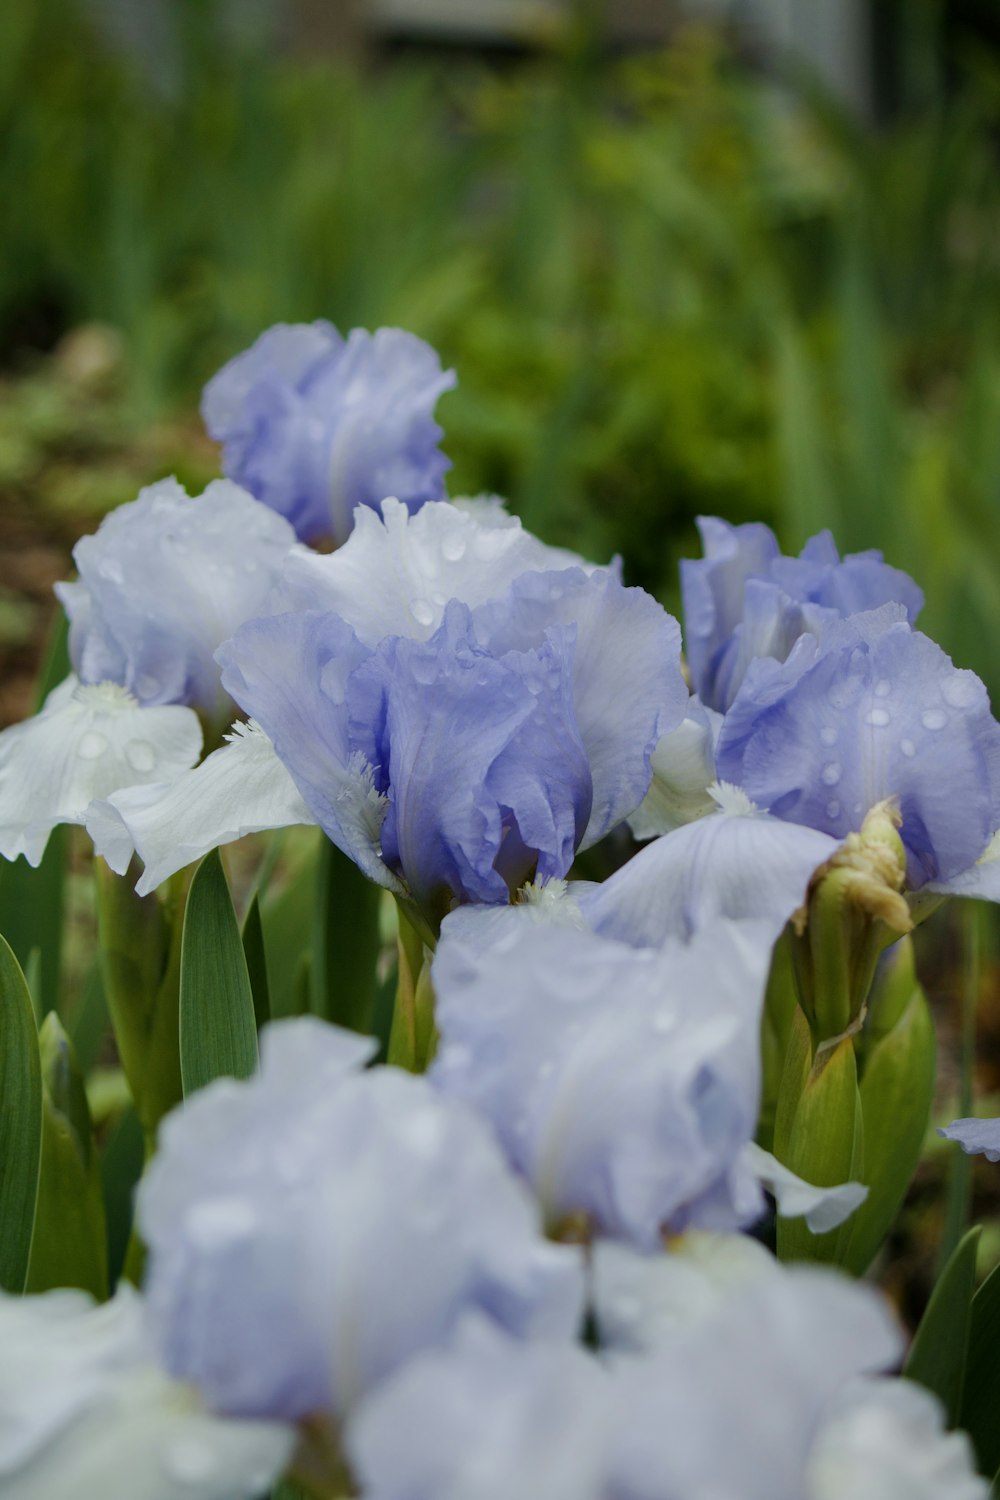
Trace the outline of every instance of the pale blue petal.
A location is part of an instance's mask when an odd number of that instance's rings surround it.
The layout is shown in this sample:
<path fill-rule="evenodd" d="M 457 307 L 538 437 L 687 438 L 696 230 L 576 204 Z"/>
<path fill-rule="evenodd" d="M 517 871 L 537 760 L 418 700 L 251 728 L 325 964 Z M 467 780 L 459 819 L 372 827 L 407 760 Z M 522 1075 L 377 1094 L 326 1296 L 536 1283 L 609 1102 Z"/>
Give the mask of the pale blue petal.
<path fill-rule="evenodd" d="M 851 1381 L 826 1415 L 808 1459 L 808 1500 L 924 1500 L 987 1500 L 992 1493 L 989 1481 L 976 1473 L 974 1449 L 966 1432 L 946 1430 L 944 1408 L 934 1395 L 909 1379 L 866 1378 Z"/>
<path fill-rule="evenodd" d="M 765 923 L 773 941 L 805 898 L 809 881 L 816 868 L 832 855 L 838 844 L 828 835 L 781 821 L 755 809 L 733 789 L 721 792 L 727 808 L 653 840 L 609 879 L 579 898 L 585 919 L 595 931 L 637 947 L 658 946 L 670 939 L 686 940 L 719 918 Z"/>
<path fill-rule="evenodd" d="M 526 1191 L 509 1173 L 485 1127 L 460 1105 L 437 1096 L 426 1081 L 390 1068 L 358 1073 L 366 1043 L 317 1021 L 281 1022 L 266 1033 L 261 1074 L 248 1082 L 220 1081 L 200 1091 L 164 1121 L 158 1153 L 139 1189 L 139 1222 L 149 1250 L 147 1281 L 151 1321 L 164 1362 L 175 1377 L 193 1382 L 218 1412 L 294 1418 L 318 1412 L 342 1416 L 379 1381 L 419 1351 L 445 1343 L 463 1314 L 476 1310 L 518 1337 L 571 1337 L 583 1304 L 580 1252 L 548 1244 L 539 1236 L 537 1212 Z"/>
<path fill-rule="evenodd" d="M 611 1429 L 614 1418 L 607 1375 L 597 1360 L 572 1344 L 519 1344 L 478 1323 L 467 1323 L 449 1349 L 417 1357 L 369 1398 L 347 1424 L 345 1446 L 366 1500 L 607 1500 Z"/>
<path fill-rule="evenodd" d="M 455 384 L 454 372 L 444 371 L 430 346 L 403 330 L 384 328 L 373 334 L 355 328 L 345 341 L 330 324 L 319 322 L 309 325 L 279 325 L 263 334 L 254 345 L 222 368 L 205 389 L 202 410 L 210 434 L 223 444 L 224 472 L 292 522 L 298 535 L 307 541 L 331 534 L 341 542 L 350 534 L 355 506 L 377 506 L 386 496 L 395 495 L 411 508 L 444 497 L 443 476 L 450 463 L 437 448 L 442 432 L 432 416 L 438 397 Z"/>
<path fill-rule="evenodd" d="M 680 572 L 683 603 L 685 648 L 694 688 L 703 701 L 715 707 L 714 680 L 717 658 L 742 617 L 744 588 L 748 577 L 763 573 L 778 554 L 778 543 L 769 528 L 757 522 L 735 527 L 717 518 L 702 517 L 697 520 L 704 551 L 703 560 L 682 560 Z"/>
<path fill-rule="evenodd" d="M 315 819 L 337 846 L 349 855 L 370 878 L 391 889 L 400 889 L 398 880 L 381 858 L 380 839 L 386 806 L 379 779 L 381 768 L 372 765 L 352 736 L 346 697 L 350 676 L 371 655 L 346 624 L 335 615 L 304 613 L 276 615 L 247 623 L 218 653 L 224 684 L 235 700 L 265 731 Z"/>
<path fill-rule="evenodd" d="M 954 876 L 976 862 L 994 832 L 1000 771 L 1000 727 L 992 717 L 986 690 L 974 673 L 958 670 L 935 643 L 893 616 L 893 606 L 840 623 L 811 664 L 775 700 L 754 710 L 745 685 L 738 701 L 742 718 L 738 732 L 726 720 L 720 734 L 716 757 L 720 776 L 738 783 L 755 802 L 779 817 L 843 839 L 876 803 L 895 797 L 902 813 L 901 836 L 907 851 L 909 888 Z"/>
<path fill-rule="evenodd" d="M 573 568 L 593 569 L 576 555 L 545 545 L 501 509 L 474 509 L 470 504 L 430 502 L 412 514 L 400 500 L 388 498 L 377 508 L 359 510 L 349 539 L 332 553 L 324 555 L 299 547 L 289 554 L 283 582 L 290 608 L 335 611 L 354 628 L 360 640 L 373 648 L 386 636 L 426 640 L 440 628 L 447 604 L 454 599 L 473 607 L 504 595 L 514 581 L 524 573 Z"/>
<path fill-rule="evenodd" d="M 680 669 L 680 634 L 678 624 L 644 590 L 624 587 L 613 573 L 603 570 L 587 575 L 575 569 L 554 573 L 529 573 L 515 580 L 506 599 L 481 608 L 475 612 L 476 632 L 493 652 L 529 649 L 540 642 L 546 629 L 557 623 L 575 629 L 576 647 L 573 657 L 573 697 L 577 722 L 593 778 L 593 804 L 582 847 L 588 847 L 639 806 L 651 783 L 651 757 L 658 740 L 680 724 L 688 707 L 688 695 Z"/>
<path fill-rule="evenodd" d="M 483 954 L 444 931 L 433 967 L 440 1046 L 430 1074 L 436 1086 L 471 1103 L 489 1118 L 511 1161 L 534 1187 L 552 1224 L 581 1214 L 600 1231 L 654 1248 L 664 1229 L 679 1230 L 691 1223 L 730 1227 L 757 1217 L 763 1203 L 754 1178 L 739 1158 L 756 1125 L 759 1085 L 758 1024 L 769 959 L 767 935 L 751 924 L 719 924 L 687 947 L 642 953 L 560 925 L 526 927 L 517 943 Z"/>
<path fill-rule="evenodd" d="M 215 649 L 245 621 L 261 611 L 280 575 L 281 567 L 295 539 L 287 524 L 231 482 L 215 481 L 199 499 L 192 500 L 172 478 L 143 489 L 138 499 L 109 513 L 95 535 L 83 538 L 73 550 L 80 581 L 55 585 L 70 622 L 70 655 L 83 683 L 113 681 L 128 689 L 144 706 L 187 702 L 215 718 L 230 714 L 214 657 Z"/>
<path fill-rule="evenodd" d="M 1000 1161 L 1000 1119 L 963 1118 L 956 1120 L 939 1130 L 939 1134 L 958 1143 L 966 1153 L 971 1155 L 982 1154 L 991 1162 Z"/>

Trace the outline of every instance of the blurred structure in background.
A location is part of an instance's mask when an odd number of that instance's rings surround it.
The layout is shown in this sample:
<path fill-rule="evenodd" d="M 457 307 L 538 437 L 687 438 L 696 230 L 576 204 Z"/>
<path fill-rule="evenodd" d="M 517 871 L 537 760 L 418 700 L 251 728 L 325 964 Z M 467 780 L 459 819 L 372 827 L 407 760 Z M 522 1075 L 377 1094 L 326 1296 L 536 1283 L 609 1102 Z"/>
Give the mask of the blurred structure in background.
<path fill-rule="evenodd" d="M 439 405 L 454 492 L 502 492 L 538 533 L 601 558 L 620 551 L 630 577 L 673 603 L 677 556 L 694 548 L 695 514 L 771 520 L 789 547 L 827 525 L 846 549 L 880 546 L 927 589 L 930 631 L 998 688 L 993 642 L 1000 627 L 1000 33 L 995 0 L 264 0 L 38 0 L 0 7 L 0 200 L 6 206 L 0 268 L 0 651 L 6 654 L 0 715 L 20 712 L 30 683 L 54 579 L 68 570 L 70 541 L 103 511 L 170 471 L 198 491 L 219 465 L 196 414 L 202 383 L 270 323 L 327 317 L 342 327 L 408 326 L 435 346 L 460 383 Z"/>

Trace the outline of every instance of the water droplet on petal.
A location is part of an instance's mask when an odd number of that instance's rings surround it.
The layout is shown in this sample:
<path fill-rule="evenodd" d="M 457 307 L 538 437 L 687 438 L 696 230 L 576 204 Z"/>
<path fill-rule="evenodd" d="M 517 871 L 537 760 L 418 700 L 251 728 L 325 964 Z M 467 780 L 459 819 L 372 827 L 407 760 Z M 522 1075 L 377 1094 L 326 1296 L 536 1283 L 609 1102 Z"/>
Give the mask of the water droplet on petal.
<path fill-rule="evenodd" d="M 949 705 L 956 708 L 965 708 L 971 706 L 976 700 L 979 694 L 979 684 L 974 674 L 966 671 L 957 671 L 945 680 L 941 686 L 942 696 Z"/>
<path fill-rule="evenodd" d="M 446 536 L 442 543 L 442 553 L 447 561 L 457 562 L 464 556 L 466 549 L 466 542 L 463 536 L 453 533 Z"/>
<path fill-rule="evenodd" d="M 824 766 L 821 773 L 821 777 L 824 784 L 830 786 L 836 785 L 840 780 L 842 773 L 842 767 L 838 762 L 832 761 Z"/>
<path fill-rule="evenodd" d="M 916 748 L 914 742 L 908 738 L 903 738 L 900 743 L 900 749 L 903 755 L 911 759 L 916 753 Z"/>
<path fill-rule="evenodd" d="M 417 599 L 410 604 L 410 611 L 415 621 L 421 626 L 426 627 L 431 625 L 434 620 L 434 609 L 428 601 Z"/>
<path fill-rule="evenodd" d="M 142 699 L 147 699 L 160 692 L 160 684 L 159 679 L 150 674 L 143 673 L 138 675 L 135 682 L 135 691 L 137 696 Z"/>
<path fill-rule="evenodd" d="M 943 728 L 947 722 L 947 715 L 943 710 L 937 709 L 930 709 L 923 712 L 921 716 L 921 721 L 924 727 L 930 730 L 939 730 Z"/>
<path fill-rule="evenodd" d="M 150 742 L 143 740 L 132 740 L 125 746 L 125 756 L 132 769 L 139 773 L 147 773 L 153 770 L 156 763 L 156 756 L 154 748 Z"/>
<path fill-rule="evenodd" d="M 891 689 L 891 683 L 886 679 L 881 679 L 874 685 L 874 695 L 878 698 L 884 698 L 890 695 Z"/>
<path fill-rule="evenodd" d="M 88 731 L 81 738 L 77 747 L 77 753 L 82 760 L 95 760 L 103 756 L 109 747 L 109 743 L 106 736 L 96 731 Z"/>
<path fill-rule="evenodd" d="M 837 738 L 837 732 L 833 727 L 827 726 L 821 730 L 820 735 L 821 742 L 824 746 L 829 747 L 833 746 L 836 742 Z"/>
<path fill-rule="evenodd" d="M 865 722 L 874 727 L 886 727 L 890 722 L 891 717 L 888 711 L 882 708 L 874 708 L 869 711 L 865 717 Z"/>
<path fill-rule="evenodd" d="M 826 805 L 826 814 L 828 818 L 833 819 L 837 818 L 840 814 L 841 810 L 841 805 L 838 800 L 830 800 Z"/>
<path fill-rule="evenodd" d="M 124 575 L 122 567 L 115 558 L 105 558 L 99 563 L 98 570 L 99 575 L 108 581 L 119 585 L 124 582 Z"/>

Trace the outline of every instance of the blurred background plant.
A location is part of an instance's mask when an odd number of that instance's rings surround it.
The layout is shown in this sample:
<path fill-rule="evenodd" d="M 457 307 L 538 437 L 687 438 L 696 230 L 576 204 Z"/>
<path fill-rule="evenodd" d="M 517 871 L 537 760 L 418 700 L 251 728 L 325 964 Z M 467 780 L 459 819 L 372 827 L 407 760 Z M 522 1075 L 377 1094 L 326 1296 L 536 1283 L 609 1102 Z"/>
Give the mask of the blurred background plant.
<path fill-rule="evenodd" d="M 799 69 L 758 66 L 727 28 L 677 20 L 666 47 L 618 55 L 603 45 L 601 7 L 588 2 L 518 52 L 382 48 L 364 58 L 278 41 L 259 0 L 166 0 L 134 10 L 109 0 L 34 0 L 0 7 L 0 640 L 0 724 L 28 713 L 55 579 L 68 574 L 72 541 L 144 484 L 174 471 L 194 490 L 218 472 L 217 452 L 201 430 L 196 404 L 205 379 L 270 323 L 328 317 L 341 328 L 398 324 L 428 338 L 460 380 L 439 405 L 454 494 L 499 491 L 541 536 L 597 558 L 622 553 L 627 576 L 677 608 L 677 559 L 698 549 L 692 519 L 701 512 L 772 522 L 788 549 L 828 525 L 844 550 L 878 546 L 927 590 L 925 628 L 999 693 L 1000 588 L 1000 28 L 974 0 L 873 0 L 883 79 L 869 119 Z M 944 1017 L 942 1089 L 954 1099 L 957 1080 Z M 1000 1015 L 1000 985 L 987 936 L 983 979 Z M 982 1062 L 981 1088 L 1000 1090 L 996 1046 Z M 940 1193 L 919 1194 L 910 1214 L 940 1213 Z M 958 950 L 941 951 L 941 975 L 954 975 Z M 940 1155 L 925 1169 L 940 1182 Z"/>
<path fill-rule="evenodd" d="M 879 545 L 928 591 L 927 629 L 997 688 L 993 649 L 1000 569 L 1000 57 L 938 0 L 919 0 L 893 10 L 890 118 L 868 125 L 806 75 L 776 80 L 748 67 L 724 29 L 678 23 L 666 49 L 612 58 L 599 46 L 593 5 L 521 57 L 385 52 L 367 66 L 275 48 L 262 5 L 183 0 L 148 7 L 129 46 L 108 22 L 110 0 L 38 0 L 0 12 L 0 198 L 6 206 L 0 277 L 0 495 L 5 510 L 63 549 L 87 517 L 134 495 L 138 484 L 172 471 L 197 484 L 216 470 L 214 451 L 200 436 L 195 405 L 204 379 L 271 322 L 327 316 L 340 326 L 402 324 L 432 341 L 461 379 L 440 407 L 456 492 L 498 490 L 538 532 L 601 558 L 620 550 L 631 579 L 674 601 L 677 557 L 695 546 L 691 519 L 700 512 L 770 520 L 790 547 L 826 524 L 845 548 Z M 12 647 L 36 636 L 15 575 L 0 592 L 0 631 Z"/>

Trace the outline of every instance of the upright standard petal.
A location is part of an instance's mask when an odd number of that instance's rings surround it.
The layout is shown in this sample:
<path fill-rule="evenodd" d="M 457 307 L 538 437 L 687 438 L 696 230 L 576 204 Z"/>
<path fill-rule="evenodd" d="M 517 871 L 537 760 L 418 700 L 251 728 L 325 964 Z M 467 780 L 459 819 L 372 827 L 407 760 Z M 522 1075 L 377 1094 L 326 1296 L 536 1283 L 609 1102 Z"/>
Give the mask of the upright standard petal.
<path fill-rule="evenodd" d="M 363 1395 L 417 1352 L 445 1343 L 465 1312 L 478 1312 L 518 1337 L 571 1338 L 582 1306 L 582 1267 L 577 1251 L 544 1242 L 529 1195 L 510 1174 L 485 1127 L 459 1104 L 439 1098 L 425 1080 L 387 1068 L 357 1072 L 359 1039 L 314 1021 L 283 1022 L 266 1032 L 262 1071 L 247 1083 L 221 1081 L 202 1090 L 164 1122 L 160 1149 L 139 1190 L 139 1219 L 149 1251 L 147 1282 L 152 1327 L 165 1364 L 176 1378 L 193 1382 L 216 1409 L 235 1415 L 344 1416 Z"/>
<path fill-rule="evenodd" d="M 482 955 L 444 933 L 433 964 L 440 1046 L 429 1076 L 440 1090 L 468 1101 L 489 1119 L 514 1167 L 529 1181 L 554 1226 L 569 1221 L 653 1250 L 666 1230 L 678 1232 L 689 1225 L 728 1229 L 753 1221 L 762 1210 L 762 1195 L 741 1155 L 755 1128 L 759 1089 L 758 1024 L 771 947 L 768 935 L 753 924 L 717 924 L 688 947 L 641 953 L 561 925 L 530 927 Z"/>
<path fill-rule="evenodd" d="M 279 577 L 281 566 L 295 539 L 291 527 L 228 480 L 211 483 L 200 499 L 191 500 L 175 479 L 168 479 L 142 490 L 137 500 L 110 512 L 93 536 L 83 538 L 73 550 L 80 580 L 55 586 L 70 621 L 70 653 L 79 678 L 88 685 L 110 680 L 128 689 L 144 706 L 186 702 L 216 719 L 230 714 L 213 657 L 217 648 L 245 620 L 259 613 Z"/>
<path fill-rule="evenodd" d="M 778 692 L 757 698 L 749 676 L 720 733 L 716 757 L 720 776 L 738 783 L 753 800 L 776 816 L 844 839 L 877 803 L 895 798 L 902 816 L 900 834 L 907 853 L 907 883 L 914 891 L 930 881 L 946 880 L 975 864 L 994 832 L 1000 785 L 1000 727 L 992 716 L 985 687 L 973 673 L 956 669 L 940 647 L 899 618 L 898 608 L 890 606 L 840 622 L 821 642 L 813 660 Z"/>
<path fill-rule="evenodd" d="M 455 384 L 454 372 L 442 370 L 438 356 L 426 343 L 401 329 L 383 328 L 372 334 L 356 328 L 344 340 L 330 324 L 320 321 L 309 325 L 276 325 L 219 371 L 206 388 L 201 409 L 210 435 L 223 445 L 224 471 L 268 506 L 286 516 L 306 542 L 330 535 L 342 542 L 351 530 L 356 506 L 376 506 L 388 495 L 396 495 L 411 509 L 444 496 L 443 476 L 450 464 L 437 447 L 443 431 L 432 417 L 438 397 Z"/>
<path fill-rule="evenodd" d="M 699 518 L 705 557 L 681 564 L 687 651 L 695 689 L 707 705 L 724 712 L 734 699 L 752 662 L 766 657 L 782 662 L 803 632 L 819 636 L 831 622 L 890 603 L 899 604 L 912 625 L 924 604 L 922 592 L 906 574 L 885 564 L 880 552 L 871 551 L 840 558 L 830 532 L 822 532 L 808 541 L 798 559 L 781 556 L 770 529 L 757 524 L 734 527 L 716 518 Z"/>
<path fill-rule="evenodd" d="M 224 746 L 210 755 L 198 767 L 181 773 L 172 783 L 123 790 L 90 806 L 85 821 L 96 850 L 118 874 L 124 874 L 135 852 L 146 866 L 136 888 L 140 895 L 146 895 L 177 871 L 201 858 L 205 853 L 251 833 L 316 822 L 266 734 L 252 721 L 234 724 Z"/>
<path fill-rule="evenodd" d="M 752 523 L 735 527 L 718 518 L 701 516 L 697 522 L 705 556 L 700 560 L 682 560 L 680 572 L 683 604 L 685 648 L 695 690 L 704 702 L 716 707 L 713 684 L 717 658 L 742 617 L 744 588 L 748 577 L 763 573 L 778 554 L 778 543 L 772 531 L 761 523 Z"/>
<path fill-rule="evenodd" d="M 687 940 L 720 918 L 765 923 L 773 943 L 794 911 L 804 902 L 811 875 L 837 849 L 836 841 L 822 832 L 786 823 L 759 811 L 739 789 L 719 784 L 713 789 L 719 811 L 653 840 L 605 882 L 581 894 L 580 906 L 586 921 L 598 933 L 638 947 L 658 946 L 671 939 Z"/>
<path fill-rule="evenodd" d="M 545 545 L 501 509 L 481 510 L 457 503 L 430 502 L 412 514 L 399 498 L 386 498 L 378 509 L 359 509 L 350 538 L 332 554 L 323 555 L 301 548 L 290 554 L 284 572 L 283 590 L 291 608 L 335 611 L 353 627 L 361 641 L 373 648 L 388 635 L 426 641 L 440 627 L 448 601 L 456 600 L 473 607 L 503 595 L 521 574 L 575 568 L 593 569 L 576 555 Z"/>
<path fill-rule="evenodd" d="M 218 651 L 223 683 L 236 702 L 260 725 L 299 791 L 310 812 L 334 843 L 352 858 L 370 879 L 391 889 L 401 889 L 398 879 L 381 858 L 381 831 L 387 805 L 383 792 L 385 778 L 366 756 L 352 730 L 347 695 L 351 675 L 371 654 L 338 616 L 309 613 L 276 615 L 248 622 Z"/>
<path fill-rule="evenodd" d="M 145 1331 L 141 1299 L 124 1283 L 109 1304 L 95 1306 L 83 1293 L 57 1292 L 21 1299 L 0 1296 L 0 1487 L 6 1500 L 76 1500 L 91 1496 L 106 1500 L 253 1500 L 284 1471 L 296 1442 L 295 1429 L 276 1422 L 220 1420 L 203 1408 L 194 1392 L 170 1380 L 154 1362 Z"/>
<path fill-rule="evenodd" d="M 475 611 L 475 631 L 493 652 L 530 649 L 555 625 L 574 629 L 573 704 L 593 783 L 593 801 L 582 848 L 590 846 L 637 808 L 650 787 L 652 754 L 658 740 L 681 724 L 689 702 L 680 667 L 680 632 L 677 623 L 643 589 L 625 588 L 613 573 L 601 570 L 588 576 L 578 569 L 551 573 L 527 573 L 514 581 L 507 596 Z"/>
<path fill-rule="evenodd" d="M 141 707 L 130 693 L 111 682 L 81 687 L 73 677 L 53 692 L 37 716 L 0 733 L 0 854 L 10 860 L 23 853 L 30 865 L 38 865 L 53 827 L 63 823 L 83 823 L 90 804 L 123 788 L 170 780 L 194 764 L 202 748 L 202 731 L 196 714 L 184 706 Z"/>

